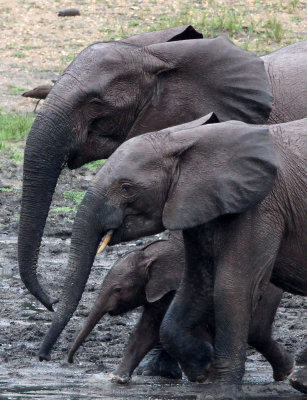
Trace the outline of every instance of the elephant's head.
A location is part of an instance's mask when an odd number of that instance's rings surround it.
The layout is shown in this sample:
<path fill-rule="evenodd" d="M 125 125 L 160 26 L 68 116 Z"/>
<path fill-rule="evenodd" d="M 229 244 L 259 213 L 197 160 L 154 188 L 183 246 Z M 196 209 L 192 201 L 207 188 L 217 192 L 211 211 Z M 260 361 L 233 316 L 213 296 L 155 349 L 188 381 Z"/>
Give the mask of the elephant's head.
<path fill-rule="evenodd" d="M 96 43 L 82 51 L 62 75 L 50 92 L 30 131 L 25 150 L 24 177 L 18 248 L 19 266 L 22 280 L 33 295 L 41 301 L 48 309 L 52 309 L 53 301 L 38 283 L 36 272 L 37 258 L 42 235 L 54 190 L 61 170 L 66 163 L 71 168 L 76 168 L 90 161 L 109 157 L 121 143 L 134 136 L 192 120 L 214 110 L 221 120 L 237 119 L 252 123 L 263 123 L 268 117 L 271 106 L 271 94 L 262 60 L 255 55 L 243 50 L 224 37 L 206 40 L 192 40 L 202 36 L 191 27 L 181 27 L 131 38 L 123 42 Z"/>
<path fill-rule="evenodd" d="M 173 235 L 169 240 L 159 240 L 150 244 L 141 250 L 132 251 L 117 261 L 106 276 L 101 286 L 99 294 L 82 329 L 78 335 L 71 348 L 68 355 L 68 361 L 73 363 L 73 356 L 83 342 L 104 314 L 119 315 L 140 306 L 158 301 L 168 293 L 177 289 L 179 285 L 183 268 L 184 260 L 183 240 Z M 177 236 L 182 236 L 179 232 Z"/>
<path fill-rule="evenodd" d="M 111 240 L 113 244 L 160 232 L 166 228 L 171 230 L 186 229 L 203 224 L 224 214 L 243 212 L 263 199 L 271 189 L 275 178 L 276 162 L 272 141 L 267 129 L 234 121 L 204 126 L 200 125 L 214 120 L 215 116 L 211 114 L 197 121 L 187 124 L 140 136 L 127 141 L 109 158 L 104 167 L 100 170 L 79 207 L 73 230 L 69 263 L 63 292 L 56 315 L 41 348 L 40 355 L 41 359 L 48 359 L 51 348 L 73 313 L 81 297 L 102 236 L 110 230 L 115 231 Z"/>

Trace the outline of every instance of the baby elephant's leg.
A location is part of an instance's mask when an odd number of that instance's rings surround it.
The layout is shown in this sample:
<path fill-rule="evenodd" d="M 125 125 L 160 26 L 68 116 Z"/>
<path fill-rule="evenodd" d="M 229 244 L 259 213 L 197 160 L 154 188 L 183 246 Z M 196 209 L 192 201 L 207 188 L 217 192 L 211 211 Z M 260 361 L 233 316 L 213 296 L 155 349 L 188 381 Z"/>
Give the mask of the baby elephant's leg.
<path fill-rule="evenodd" d="M 147 355 L 138 367 L 137 372 L 138 375 L 151 376 L 160 376 L 173 379 L 182 379 L 182 372 L 177 361 L 173 358 L 165 351 L 160 343 L 152 349 Z"/>
<path fill-rule="evenodd" d="M 168 298 L 169 294 L 160 300 L 154 303 L 149 303 L 144 306 L 144 310 L 141 318 L 135 330 L 131 335 L 122 360 L 113 376 L 112 380 L 118 383 L 127 383 L 130 379 L 133 372 L 145 355 L 155 346 L 159 343 L 159 331 L 162 320 L 172 298 Z"/>
<path fill-rule="evenodd" d="M 307 394 L 307 346 L 300 355 L 298 361 L 299 365 L 303 365 L 303 368 L 302 368 L 297 371 L 291 376 L 290 381 L 291 385 L 297 390 L 305 394 Z"/>
<path fill-rule="evenodd" d="M 272 284 L 269 283 L 261 298 L 256 309 L 251 323 L 248 340 L 249 344 L 262 354 L 269 362 L 273 369 L 273 376 L 276 381 L 281 381 L 286 379 L 290 375 L 294 368 L 295 363 L 293 357 L 285 350 L 283 346 L 272 339 L 272 326 L 276 312 L 282 297 L 282 291 Z"/>

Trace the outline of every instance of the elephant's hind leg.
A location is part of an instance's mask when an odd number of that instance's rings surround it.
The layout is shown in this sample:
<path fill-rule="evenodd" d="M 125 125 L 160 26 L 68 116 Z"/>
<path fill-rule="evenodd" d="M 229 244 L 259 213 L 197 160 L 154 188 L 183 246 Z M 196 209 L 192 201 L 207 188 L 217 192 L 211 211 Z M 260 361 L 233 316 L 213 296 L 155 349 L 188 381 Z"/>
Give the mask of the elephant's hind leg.
<path fill-rule="evenodd" d="M 248 339 L 248 343 L 263 355 L 271 365 L 273 369 L 273 376 L 276 381 L 283 381 L 292 373 L 295 365 L 294 359 L 285 349 L 281 344 L 272 339 L 272 326 L 279 304 L 281 300 L 283 291 L 274 285 L 269 283 L 260 300 L 254 313 L 250 327 Z"/>
<path fill-rule="evenodd" d="M 172 379 L 181 379 L 182 373 L 180 368 L 176 360 L 169 355 L 163 348 L 160 344 L 153 349 L 152 349 L 141 363 L 137 370 L 137 375 L 152 376 L 160 376 Z"/>

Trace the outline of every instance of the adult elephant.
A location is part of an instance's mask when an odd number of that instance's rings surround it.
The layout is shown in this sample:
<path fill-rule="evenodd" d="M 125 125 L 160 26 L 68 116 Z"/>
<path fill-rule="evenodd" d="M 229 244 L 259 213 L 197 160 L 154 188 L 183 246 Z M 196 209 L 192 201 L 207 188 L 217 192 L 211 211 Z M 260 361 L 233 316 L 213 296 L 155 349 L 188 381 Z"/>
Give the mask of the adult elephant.
<path fill-rule="evenodd" d="M 214 109 L 221 121 L 236 119 L 251 123 L 264 123 L 269 116 L 271 107 L 271 94 L 268 76 L 273 79 L 272 88 L 281 98 L 273 109 L 274 120 L 281 117 L 280 121 L 299 118 L 302 113 L 298 106 L 301 101 L 298 94 L 307 86 L 300 77 L 300 63 L 289 58 L 286 70 L 282 69 L 277 61 L 277 69 L 269 67 L 275 63 L 277 54 L 270 60 L 264 61 L 270 73 L 267 75 L 263 67 L 263 61 L 254 55 L 239 48 L 223 37 L 207 40 L 197 40 L 203 36 L 190 26 L 186 26 L 132 37 L 120 42 L 97 43 L 84 50 L 64 72 L 49 94 L 30 131 L 25 150 L 23 188 L 18 247 L 18 258 L 21 278 L 30 292 L 50 310 L 55 301 L 39 284 L 36 272 L 38 254 L 42 236 L 52 197 L 62 168 L 67 164 L 69 168 L 78 168 L 88 161 L 109 157 L 123 141 L 139 134 L 192 120 Z M 288 92 L 295 93 L 296 101 L 288 100 Z M 285 108 L 295 108 L 296 114 L 281 111 Z M 294 77 L 298 83 L 297 88 L 293 84 Z M 282 84 L 282 94 L 277 90 Z M 283 75 L 281 80 L 278 70 Z"/>
<path fill-rule="evenodd" d="M 285 291 L 307 296 L 307 268 L 305 252 L 307 241 L 306 206 L 307 188 L 305 184 L 307 177 L 306 119 L 267 127 L 232 121 L 201 126 L 212 121 L 212 114 L 200 120 L 154 133 L 149 133 L 127 141 L 113 154 L 97 175 L 79 208 L 73 230 L 68 268 L 59 306 L 40 350 L 40 359 L 50 360 L 50 352 L 59 335 L 71 317 L 82 294 L 102 235 L 113 230 L 112 244 L 159 232 L 167 228 L 171 230 L 183 229 L 186 262 L 182 280 L 174 299 L 164 318 L 160 332 L 161 341 L 167 352 L 179 362 L 184 372 L 191 380 L 202 381 L 207 375 L 206 357 L 208 353 L 208 344 L 192 333 L 193 329 L 209 320 L 209 309 L 214 309 L 215 334 L 214 339 L 215 361 L 214 386 L 206 388 L 208 392 L 203 399 L 238 399 L 241 395 L 240 387 L 245 365 L 247 337 L 251 319 L 261 295 L 270 281 Z"/>

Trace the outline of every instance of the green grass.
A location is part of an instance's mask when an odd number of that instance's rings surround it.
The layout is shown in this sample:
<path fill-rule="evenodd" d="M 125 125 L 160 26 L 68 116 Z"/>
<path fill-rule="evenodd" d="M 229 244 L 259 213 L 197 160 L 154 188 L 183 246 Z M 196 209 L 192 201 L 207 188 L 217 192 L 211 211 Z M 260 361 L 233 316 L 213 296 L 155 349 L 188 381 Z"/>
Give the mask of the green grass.
<path fill-rule="evenodd" d="M 13 56 L 19 58 L 25 58 L 26 56 L 26 54 L 20 51 L 19 51 L 15 53 L 14 52 Z"/>
<path fill-rule="evenodd" d="M 64 197 L 65 199 L 69 199 L 73 200 L 76 205 L 78 206 L 81 202 L 82 201 L 85 194 L 85 191 L 79 191 L 72 189 L 73 190 L 64 191 Z"/>
<path fill-rule="evenodd" d="M 34 119 L 34 113 L 29 113 L 15 114 L 11 113 L 5 114 L 0 111 L 0 150 L 6 149 L 6 142 L 13 140 L 20 140 L 25 139 L 33 123 Z"/>
<path fill-rule="evenodd" d="M 299 0 L 290 0 L 288 4 L 288 9 L 290 13 L 291 11 L 291 13 L 295 11 L 299 3 Z"/>
<path fill-rule="evenodd" d="M 50 210 L 51 212 L 58 213 L 70 213 L 74 211 L 74 208 L 65 206 L 61 206 L 63 207 L 55 207 Z"/>
<path fill-rule="evenodd" d="M 277 17 L 272 17 L 274 18 L 269 19 L 265 25 L 264 26 L 266 30 L 266 34 L 268 37 L 269 38 L 275 40 L 276 42 L 280 42 L 284 35 L 284 31 L 281 22 L 280 22 L 275 18 Z"/>
<path fill-rule="evenodd" d="M 86 168 L 90 170 L 95 171 L 99 168 L 103 166 L 106 161 L 106 159 L 101 159 L 103 160 L 97 160 L 89 163 L 83 166 Z"/>
<path fill-rule="evenodd" d="M 27 90 L 21 87 L 17 87 L 11 86 L 10 85 L 9 90 L 12 95 L 18 96 L 22 94 L 22 93 L 26 91 Z"/>
<path fill-rule="evenodd" d="M 62 64 L 67 64 L 74 60 L 76 56 L 77 55 L 71 54 L 63 56 L 60 57 L 60 59 Z"/>
<path fill-rule="evenodd" d="M 15 194 L 20 192 L 20 190 L 13 188 L 0 188 L 0 191 L 3 192 L 9 193 L 13 193 Z"/>

